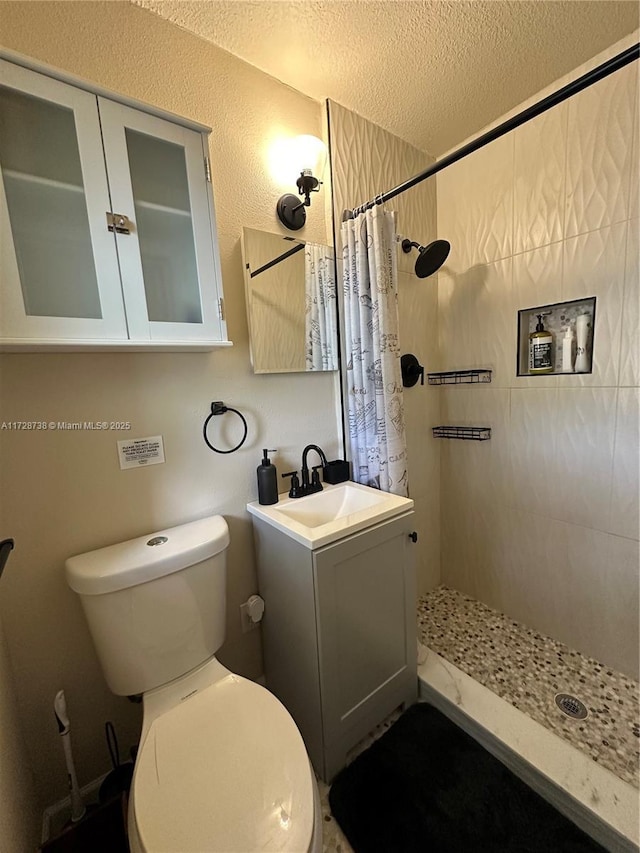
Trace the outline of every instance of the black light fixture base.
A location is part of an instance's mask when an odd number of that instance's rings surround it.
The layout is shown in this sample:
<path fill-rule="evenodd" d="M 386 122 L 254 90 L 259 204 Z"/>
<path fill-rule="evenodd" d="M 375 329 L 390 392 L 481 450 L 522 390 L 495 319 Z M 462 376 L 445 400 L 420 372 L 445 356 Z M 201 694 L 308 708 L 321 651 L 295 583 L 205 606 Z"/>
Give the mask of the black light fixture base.
<path fill-rule="evenodd" d="M 292 194 L 285 194 L 278 200 L 276 210 L 279 219 L 286 228 L 296 231 L 301 229 L 305 225 L 306 219 L 306 213 L 304 205 L 301 201 L 299 196 Z"/>

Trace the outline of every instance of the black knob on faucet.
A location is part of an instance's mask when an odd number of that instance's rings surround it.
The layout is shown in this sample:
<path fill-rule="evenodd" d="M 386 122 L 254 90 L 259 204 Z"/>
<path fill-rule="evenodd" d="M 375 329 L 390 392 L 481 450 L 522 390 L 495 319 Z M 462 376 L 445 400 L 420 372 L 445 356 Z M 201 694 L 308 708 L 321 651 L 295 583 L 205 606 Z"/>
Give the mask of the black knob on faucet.
<path fill-rule="evenodd" d="M 282 475 L 283 478 L 290 477 L 291 481 L 289 495 L 290 498 L 295 498 L 299 496 L 300 485 L 297 470 L 292 472 L 284 473 Z"/>

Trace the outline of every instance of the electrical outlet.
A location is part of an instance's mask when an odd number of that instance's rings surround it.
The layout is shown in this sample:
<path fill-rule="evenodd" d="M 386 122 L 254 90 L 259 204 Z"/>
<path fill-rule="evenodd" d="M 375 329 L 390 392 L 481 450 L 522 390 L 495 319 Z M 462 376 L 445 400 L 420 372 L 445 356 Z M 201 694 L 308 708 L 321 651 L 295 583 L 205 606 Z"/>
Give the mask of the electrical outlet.
<path fill-rule="evenodd" d="M 240 605 L 241 625 L 243 633 L 247 633 L 258 628 L 260 622 L 253 622 L 250 617 L 248 610 L 248 603 L 246 602 Z"/>

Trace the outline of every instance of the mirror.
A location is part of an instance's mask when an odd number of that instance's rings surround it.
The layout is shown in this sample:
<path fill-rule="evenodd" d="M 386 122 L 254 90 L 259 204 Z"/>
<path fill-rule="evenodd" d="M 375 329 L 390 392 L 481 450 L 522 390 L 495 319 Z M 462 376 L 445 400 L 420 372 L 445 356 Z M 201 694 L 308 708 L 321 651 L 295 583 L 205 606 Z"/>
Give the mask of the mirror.
<path fill-rule="evenodd" d="M 243 227 L 242 247 L 245 278 L 245 290 L 253 369 L 255 373 L 276 373 L 338 370 L 336 294 L 334 252 L 332 247 L 307 242 L 283 235 Z"/>

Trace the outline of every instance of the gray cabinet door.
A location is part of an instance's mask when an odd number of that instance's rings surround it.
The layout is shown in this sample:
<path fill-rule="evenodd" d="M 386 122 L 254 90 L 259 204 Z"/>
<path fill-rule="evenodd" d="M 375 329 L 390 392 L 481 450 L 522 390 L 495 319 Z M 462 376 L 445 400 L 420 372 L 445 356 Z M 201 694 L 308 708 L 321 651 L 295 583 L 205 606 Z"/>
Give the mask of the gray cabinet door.
<path fill-rule="evenodd" d="M 413 516 L 412 512 L 314 553 L 314 577 L 319 653 L 319 664 L 325 744 L 348 742 L 350 732 L 361 727 L 375 709 L 385 705 L 389 706 L 387 713 L 400 703 L 414 701 L 416 688 L 415 587 L 413 544 L 409 536 L 412 530 Z"/>

